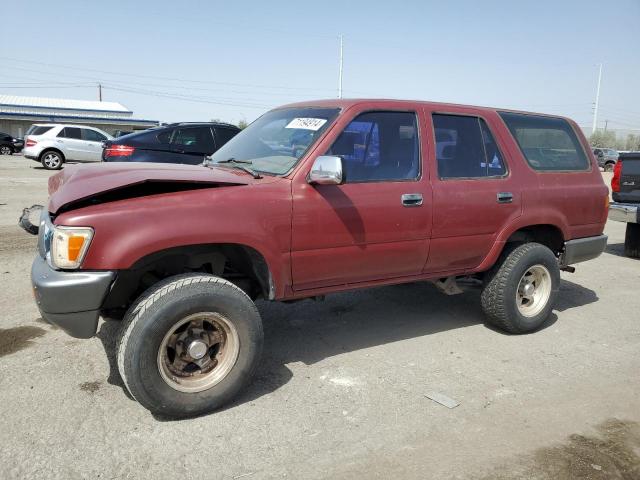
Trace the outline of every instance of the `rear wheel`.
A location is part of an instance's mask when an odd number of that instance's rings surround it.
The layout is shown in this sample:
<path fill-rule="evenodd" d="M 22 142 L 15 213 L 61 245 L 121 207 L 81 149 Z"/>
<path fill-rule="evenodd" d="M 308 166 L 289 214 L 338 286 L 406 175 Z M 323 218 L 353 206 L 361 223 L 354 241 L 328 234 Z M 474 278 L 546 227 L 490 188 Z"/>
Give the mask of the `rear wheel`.
<path fill-rule="evenodd" d="M 604 169 L 605 172 L 613 172 L 615 164 L 614 162 L 609 162 L 605 164 Z"/>
<path fill-rule="evenodd" d="M 526 243 L 512 248 L 503 254 L 501 260 L 487 275 L 481 298 L 482 307 L 489 323 L 510 333 L 526 333 L 538 329 L 550 315 L 559 288 L 560 278 L 557 258 L 549 248 L 537 243 Z"/>
<path fill-rule="evenodd" d="M 49 150 L 42 153 L 40 157 L 40 160 L 43 167 L 48 170 L 56 170 L 61 168 L 64 161 L 64 158 L 62 154 L 56 151 Z"/>
<path fill-rule="evenodd" d="M 117 359 L 119 371 L 131 395 L 146 408 L 154 413 L 176 418 L 198 415 L 212 411 L 231 400 L 249 381 L 261 354 L 263 335 L 261 319 L 255 305 L 241 289 L 224 279 L 205 274 L 188 274 L 172 277 L 150 288 L 129 310 L 125 316 L 117 346 Z"/>
<path fill-rule="evenodd" d="M 13 149 L 9 146 L 5 145 L 1 146 L 0 147 L 0 154 L 5 155 L 10 155 L 13 153 Z"/>
<path fill-rule="evenodd" d="M 629 257 L 636 258 L 640 258 L 640 224 L 634 223 L 627 223 L 626 230 L 624 247 L 625 255 Z"/>

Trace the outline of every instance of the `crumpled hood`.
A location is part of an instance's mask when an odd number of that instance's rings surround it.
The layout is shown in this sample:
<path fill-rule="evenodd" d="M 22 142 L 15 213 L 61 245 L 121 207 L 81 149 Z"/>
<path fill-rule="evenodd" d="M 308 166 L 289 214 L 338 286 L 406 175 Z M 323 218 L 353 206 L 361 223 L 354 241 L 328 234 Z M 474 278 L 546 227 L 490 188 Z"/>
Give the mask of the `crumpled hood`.
<path fill-rule="evenodd" d="M 243 171 L 216 167 L 206 167 L 198 165 L 115 162 L 86 165 L 66 165 L 61 172 L 49 178 L 49 211 L 55 214 L 63 207 L 107 193 L 125 189 L 133 196 L 137 196 L 135 186 L 140 184 L 140 191 L 152 184 L 162 185 L 164 190 L 169 193 L 174 185 L 176 191 L 190 188 L 201 188 L 221 186 L 247 185 L 256 181 Z"/>

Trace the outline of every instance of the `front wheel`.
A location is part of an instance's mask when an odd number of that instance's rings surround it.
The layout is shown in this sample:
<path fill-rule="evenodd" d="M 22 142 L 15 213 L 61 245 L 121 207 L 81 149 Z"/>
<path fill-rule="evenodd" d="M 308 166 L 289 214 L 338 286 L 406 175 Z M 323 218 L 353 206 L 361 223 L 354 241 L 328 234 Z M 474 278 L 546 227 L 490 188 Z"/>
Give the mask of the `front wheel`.
<path fill-rule="evenodd" d="M 537 243 L 525 243 L 505 252 L 497 265 L 488 273 L 481 297 L 481 301 L 488 323 L 508 332 L 518 334 L 531 332 L 539 328 L 550 315 L 559 289 L 560 277 L 557 259 L 551 250 L 545 246 Z"/>
<path fill-rule="evenodd" d="M 176 418 L 192 416 L 210 412 L 228 402 L 248 383 L 261 355 L 263 334 L 260 316 L 253 302 L 240 288 L 221 278 L 204 274 L 186 274 L 169 278 L 150 288 L 129 310 L 125 316 L 117 346 L 117 361 L 120 374 L 132 396 L 152 413 Z"/>
<path fill-rule="evenodd" d="M 12 155 L 13 151 L 13 150 L 10 146 L 2 145 L 4 146 L 0 146 L 0 154 L 3 155 Z"/>

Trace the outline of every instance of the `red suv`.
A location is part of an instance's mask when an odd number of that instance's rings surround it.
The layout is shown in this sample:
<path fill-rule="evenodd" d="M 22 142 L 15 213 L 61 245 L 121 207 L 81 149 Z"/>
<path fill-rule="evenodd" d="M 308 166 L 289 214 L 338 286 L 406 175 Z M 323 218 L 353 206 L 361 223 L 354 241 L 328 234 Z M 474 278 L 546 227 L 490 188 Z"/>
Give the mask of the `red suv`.
<path fill-rule="evenodd" d="M 96 333 L 99 316 L 123 320 L 116 355 L 120 373 L 133 397 L 151 411 L 177 417 L 208 412 L 231 400 L 248 381 L 260 358 L 263 339 L 262 323 L 254 299 L 290 301 L 351 289 L 429 280 L 446 293 L 458 293 L 457 278 L 474 277 L 484 283 L 480 301 L 487 321 L 510 333 L 524 333 L 538 329 L 550 314 L 559 291 L 560 269 L 599 256 L 607 244 L 603 231 L 607 215 L 608 192 L 586 140 L 573 121 L 553 116 L 448 104 L 384 100 L 330 100 L 289 105 L 267 112 L 199 166 L 118 163 L 66 168 L 49 180 L 50 200 L 42 215 L 39 231 L 39 251 L 32 268 L 32 282 L 42 316 L 74 336 L 87 339 Z"/>

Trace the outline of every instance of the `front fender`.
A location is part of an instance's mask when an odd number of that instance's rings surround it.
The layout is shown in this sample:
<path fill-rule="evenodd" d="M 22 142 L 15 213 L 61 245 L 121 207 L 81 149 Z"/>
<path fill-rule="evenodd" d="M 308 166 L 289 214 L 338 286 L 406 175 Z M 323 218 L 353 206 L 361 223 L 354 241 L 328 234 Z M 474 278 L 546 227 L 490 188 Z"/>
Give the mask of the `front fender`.
<path fill-rule="evenodd" d="M 56 224 L 72 226 L 92 226 L 96 232 L 82 265 L 83 270 L 127 270 L 140 259 L 157 252 L 176 247 L 207 244 L 237 244 L 251 247 L 262 255 L 269 267 L 276 289 L 276 297 L 280 297 L 286 285 L 290 284 L 291 195 L 290 184 L 285 179 L 266 184 L 213 188 L 128 199 L 87 207 L 63 213 L 54 220 Z"/>

